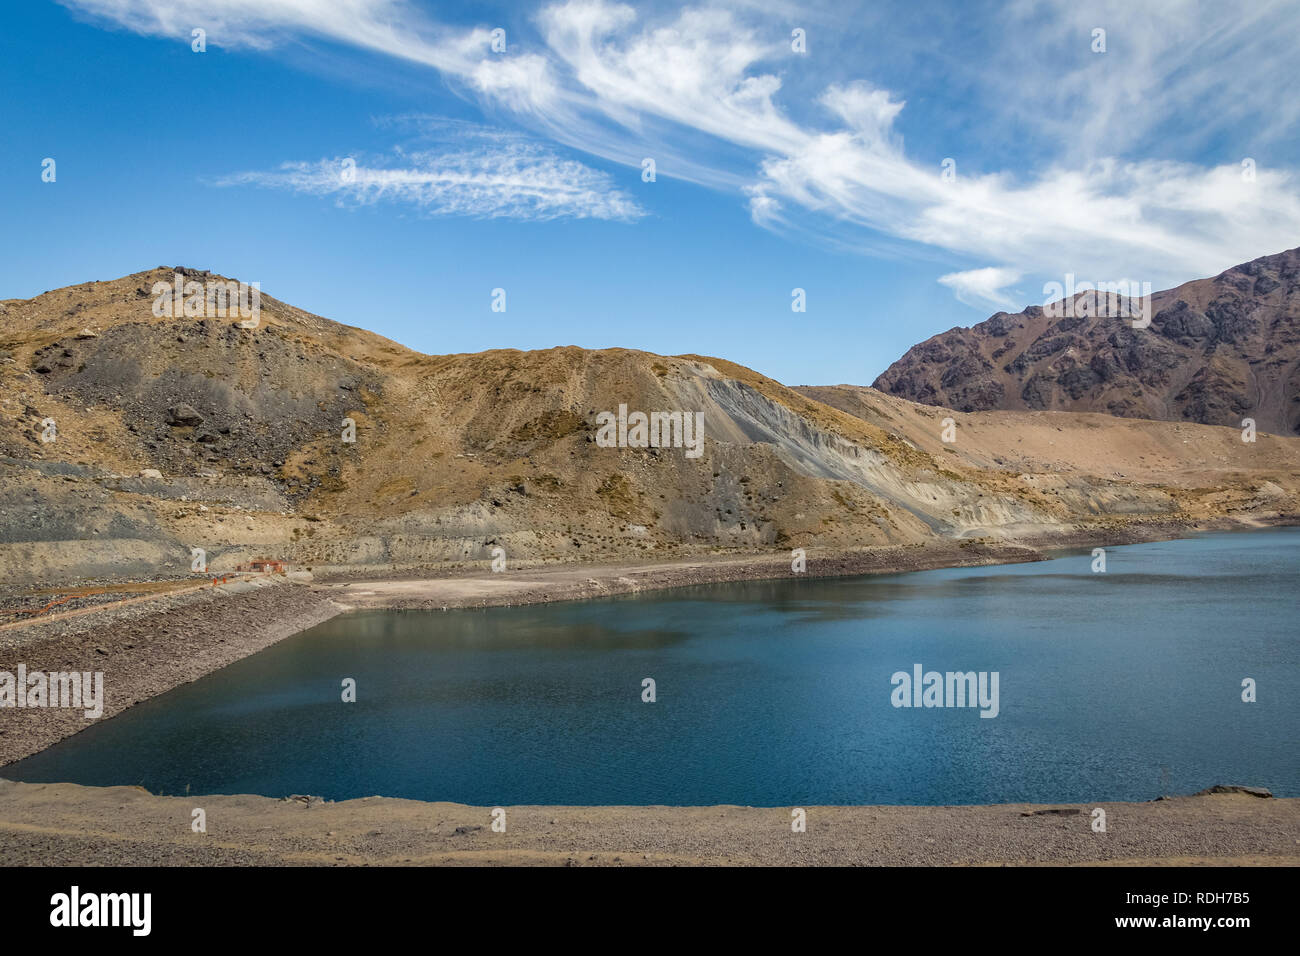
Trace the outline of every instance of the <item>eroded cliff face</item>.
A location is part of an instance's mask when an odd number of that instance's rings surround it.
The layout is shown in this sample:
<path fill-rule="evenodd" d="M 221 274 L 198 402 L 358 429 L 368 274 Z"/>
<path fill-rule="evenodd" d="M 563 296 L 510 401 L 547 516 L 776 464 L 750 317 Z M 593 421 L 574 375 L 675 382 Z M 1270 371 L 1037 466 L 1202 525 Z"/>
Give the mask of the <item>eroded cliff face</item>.
<path fill-rule="evenodd" d="M 15 589 L 93 579 L 136 580 L 187 576 L 194 547 L 203 549 L 213 575 L 263 553 L 312 567 L 429 568 L 484 561 L 500 546 L 514 563 L 707 554 L 716 551 L 916 545 L 937 539 L 1020 538 L 1152 519 L 1192 522 L 1212 517 L 1270 518 L 1295 512 L 1300 441 L 1263 434 L 1247 445 L 1236 429 L 1048 413 L 1006 412 L 962 414 L 855 387 L 793 389 L 723 359 L 575 348 L 427 356 L 263 296 L 256 326 L 244 327 L 238 316 L 171 318 L 153 315 L 152 285 L 173 280 L 177 270 L 163 269 L 0 303 L 0 569 Z M 602 442 L 598 418 L 622 406 L 625 412 L 703 414 L 704 442 L 698 458 L 679 447 Z"/>
<path fill-rule="evenodd" d="M 878 378 L 874 387 L 905 399 L 967 411 L 1002 409 L 1092 411 L 1127 417 L 1192 422 L 1239 427 L 1243 418 L 1252 417 L 1260 430 L 1285 435 L 1300 433 L 1300 250 L 1295 249 L 1234 267 L 1213 278 L 1198 280 L 1152 295 L 1150 326 L 1136 329 L 1132 318 L 1099 314 L 1100 308 L 1045 309 L 1036 305 L 1016 314 L 999 313 L 972 328 L 954 328 L 913 347 Z"/>

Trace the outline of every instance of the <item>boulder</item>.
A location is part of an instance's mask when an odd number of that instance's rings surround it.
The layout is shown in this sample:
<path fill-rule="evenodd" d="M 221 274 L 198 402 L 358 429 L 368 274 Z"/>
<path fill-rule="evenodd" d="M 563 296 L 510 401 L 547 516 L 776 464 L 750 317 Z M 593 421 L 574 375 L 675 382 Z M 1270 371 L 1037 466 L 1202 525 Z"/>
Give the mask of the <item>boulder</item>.
<path fill-rule="evenodd" d="M 196 426 L 203 423 L 204 419 L 198 411 L 188 404 L 183 402 L 168 408 L 168 424 L 175 426 Z"/>

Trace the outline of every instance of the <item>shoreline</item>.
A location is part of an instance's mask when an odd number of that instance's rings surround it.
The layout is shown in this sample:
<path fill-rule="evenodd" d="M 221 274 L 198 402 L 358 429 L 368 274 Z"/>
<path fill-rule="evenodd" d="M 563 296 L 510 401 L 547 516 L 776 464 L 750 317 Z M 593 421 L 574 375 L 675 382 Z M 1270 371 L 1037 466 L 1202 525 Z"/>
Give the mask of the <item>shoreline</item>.
<path fill-rule="evenodd" d="M 388 609 L 452 609 L 551 603 L 729 582 L 852 576 L 1031 562 L 1050 559 L 1046 552 L 1177 539 L 1200 533 L 1295 526 L 1294 515 L 1274 519 L 1228 520 L 1195 523 L 1150 522 L 1115 528 L 1088 528 L 997 542 L 982 539 L 842 552 L 809 551 L 807 572 L 792 574 L 788 552 L 715 556 L 634 563 L 547 566 L 496 573 L 482 570 L 437 573 L 373 574 L 360 569 L 317 582 L 268 580 L 264 587 L 221 587 L 161 594 L 152 600 L 107 607 L 71 618 L 39 620 L 0 633 L 0 670 L 14 672 L 21 661 L 29 671 L 103 671 L 105 681 L 104 720 L 348 611 Z M 78 709 L 0 709 L 0 770 L 91 726 Z"/>
<path fill-rule="evenodd" d="M 999 541 L 982 538 L 853 550 L 808 550 L 806 572 L 792 573 L 790 551 L 677 558 L 654 561 L 529 566 L 497 574 L 475 569 L 432 574 L 411 570 L 377 574 L 361 570 L 325 574 L 316 584 L 347 610 L 407 609 L 442 610 L 553 603 L 722 583 L 803 578 L 845 577 L 1034 562 L 1053 559 L 1055 552 L 1183 539 L 1206 533 L 1247 532 L 1300 525 L 1300 516 L 1287 515 L 1278 517 L 1203 521 L 1192 524 L 1164 521 L 1113 528 L 1074 529 L 1064 533 L 1047 532 Z"/>
<path fill-rule="evenodd" d="M 155 796 L 139 788 L 17 783 L 0 779 L 0 865 L 7 866 L 405 866 L 432 865 L 509 866 L 863 866 L 1111 865 L 1222 866 L 1300 864 L 1300 798 L 1278 799 L 1233 792 L 1162 798 L 1144 803 L 954 806 L 806 806 L 806 832 L 792 833 L 792 807 L 625 807 L 513 806 L 505 810 L 506 832 L 492 831 L 493 808 L 377 797 L 331 802 L 303 795 L 278 799 L 251 795 Z M 1106 812 L 1106 832 L 1091 831 L 1092 814 L 1098 806 Z M 206 833 L 191 831 L 194 809 L 205 811 Z"/>

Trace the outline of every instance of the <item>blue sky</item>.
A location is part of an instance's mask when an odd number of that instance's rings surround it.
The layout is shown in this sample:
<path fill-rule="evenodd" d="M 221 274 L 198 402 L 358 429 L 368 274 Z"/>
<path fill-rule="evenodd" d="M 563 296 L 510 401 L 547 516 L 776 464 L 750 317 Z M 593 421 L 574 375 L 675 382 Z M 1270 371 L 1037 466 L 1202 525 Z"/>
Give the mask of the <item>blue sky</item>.
<path fill-rule="evenodd" d="M 0 37 L 4 145 L 0 152 L 0 198 L 5 212 L 0 297 L 28 297 L 58 286 L 180 263 L 252 281 L 282 300 L 433 353 L 575 345 L 721 355 L 789 383 L 867 383 L 910 346 L 937 332 L 1042 301 L 1044 283 L 1064 278 L 1150 281 L 1156 290 L 1300 244 L 1300 181 L 1296 168 L 1300 100 L 1291 88 L 1300 24 L 1297 3 L 1055 3 L 715 3 L 631 6 L 594 0 L 470 6 L 387 0 L 72 0 L 9 5 Z M 807 312 L 790 311 L 794 287 L 806 289 Z M 490 311 L 496 287 L 506 289 L 507 312 Z M 192 29 L 206 30 L 206 53 L 192 51 Z M 56 160 L 56 181 L 41 181 L 43 158 Z M 656 181 L 642 181 L 644 158 L 656 159 Z M 492 30 L 505 30 L 505 52 L 492 50 Z M 805 52 L 792 49 L 794 29 L 804 30 Z"/>

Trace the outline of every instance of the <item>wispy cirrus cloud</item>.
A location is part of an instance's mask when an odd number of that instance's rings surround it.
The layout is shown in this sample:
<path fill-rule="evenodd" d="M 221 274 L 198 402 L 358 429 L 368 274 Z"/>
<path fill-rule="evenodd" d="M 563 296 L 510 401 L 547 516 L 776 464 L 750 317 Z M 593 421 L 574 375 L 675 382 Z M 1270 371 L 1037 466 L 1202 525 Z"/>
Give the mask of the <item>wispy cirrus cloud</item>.
<path fill-rule="evenodd" d="M 387 202 L 415 207 L 426 215 L 525 220 L 584 219 L 635 221 L 646 213 L 629 195 L 615 188 L 609 175 L 518 137 L 486 134 L 472 137 L 483 141 L 450 149 L 399 149 L 389 157 L 369 158 L 342 157 L 285 163 L 275 170 L 242 172 L 217 179 L 217 186 L 247 185 L 288 190 L 303 194 L 335 197 L 340 205 L 371 205 Z"/>
<path fill-rule="evenodd" d="M 204 28 L 209 45 L 267 51 L 278 45 L 304 37 L 317 38 L 423 65 L 458 79 L 483 95 L 494 97 L 514 109 L 547 102 L 557 93 L 545 56 L 524 53 L 505 57 L 491 54 L 491 29 L 484 27 L 452 28 L 435 20 L 411 0 L 58 0 L 63 5 L 102 22 L 114 24 L 144 35 L 189 39 L 193 28 Z"/>
<path fill-rule="evenodd" d="M 1103 1 L 1085 6 L 1066 0 L 1021 0 L 981 5 L 977 16 L 940 18 L 902 2 L 880 26 L 887 40 L 858 55 L 833 27 L 810 31 L 808 57 L 791 53 L 792 11 L 772 15 L 758 4 L 709 0 L 684 8 L 642 10 L 605 0 L 567 0 L 539 5 L 531 16 L 532 33 L 505 56 L 489 52 L 487 27 L 447 27 L 408 0 L 62 0 L 69 5 L 144 33 L 186 35 L 194 23 L 213 23 L 208 40 L 263 48 L 285 38 L 309 35 L 426 65 L 527 129 L 571 148 L 631 166 L 653 155 L 661 176 L 685 179 L 738 195 L 758 225 L 853 247 L 945 259 L 958 268 L 937 278 L 965 303 L 1004 304 L 1005 276 L 1058 276 L 1066 270 L 1100 279 L 1136 273 L 1156 284 L 1172 284 L 1294 245 L 1300 213 L 1300 174 L 1262 160 L 1253 178 L 1242 175 L 1241 155 L 1203 159 L 1205 145 L 1241 139 L 1258 146 L 1294 138 L 1300 103 L 1289 90 L 1290 61 L 1300 42 L 1300 19 L 1291 0 L 1257 0 L 1248 10 L 1210 0 Z M 425 156 L 412 169 L 366 169 L 367 181 L 340 196 L 428 198 L 429 208 L 515 208 L 508 185 L 520 163 L 540 182 L 560 184 L 559 163 L 508 155 L 497 163 L 476 155 Z M 900 47 L 932 57 L 962 101 L 962 124 L 943 110 L 944 86 L 902 59 L 891 88 L 863 76 L 879 74 Z M 919 110 L 925 119 L 953 123 L 939 156 L 908 150 L 901 129 Z M 318 165 L 278 171 L 303 190 L 335 191 Z M 595 202 L 598 180 L 587 177 L 572 200 L 620 219 L 623 199 Z M 1107 52 L 1089 51 L 1091 30 L 1107 29 Z M 957 157 L 957 178 L 941 179 L 938 158 Z M 810 24 L 838 22 L 824 11 L 805 14 Z"/>

